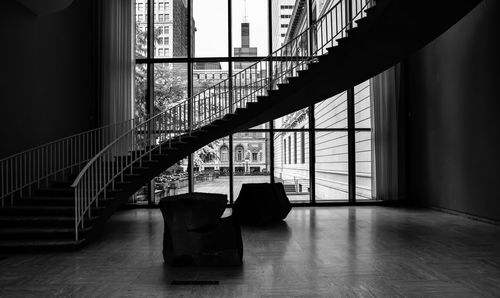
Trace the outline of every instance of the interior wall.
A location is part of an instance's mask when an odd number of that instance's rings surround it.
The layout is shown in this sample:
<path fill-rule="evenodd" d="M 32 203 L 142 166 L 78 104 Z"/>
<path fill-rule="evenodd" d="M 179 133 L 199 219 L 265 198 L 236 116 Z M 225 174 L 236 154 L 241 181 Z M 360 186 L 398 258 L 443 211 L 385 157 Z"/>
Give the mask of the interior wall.
<path fill-rule="evenodd" d="M 449 209 L 495 220 L 500 220 L 500 40 L 500 1 L 484 0 L 478 7 L 443 35 L 423 49 L 409 58 L 407 65 L 407 81 L 409 117 L 408 124 L 408 160 L 409 164 L 408 177 L 411 198 L 417 203 Z"/>
<path fill-rule="evenodd" d="M 0 158 L 66 136 L 95 127 L 96 111 L 96 40 L 94 1 L 84 0 L 76 0 L 69 8 L 57 13 L 37 17 L 15 0 L 2 1 L 0 12 L 0 34 L 1 38 L 0 55 L 3 59 L 0 69 L 0 133 L 1 139 Z"/>

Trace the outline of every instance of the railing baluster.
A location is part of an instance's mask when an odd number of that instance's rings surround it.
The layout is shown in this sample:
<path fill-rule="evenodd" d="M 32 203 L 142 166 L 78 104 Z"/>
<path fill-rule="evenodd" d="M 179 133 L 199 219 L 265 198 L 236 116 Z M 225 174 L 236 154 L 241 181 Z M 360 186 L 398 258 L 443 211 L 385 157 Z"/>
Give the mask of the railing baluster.
<path fill-rule="evenodd" d="M 171 149 L 175 136 L 180 142 L 183 135 L 223 117 L 237 108 L 245 108 L 248 103 L 258 101 L 258 96 L 268 94 L 267 91 L 276 89 L 278 83 L 285 83 L 300 70 L 307 69 L 308 65 L 317 55 L 326 54 L 329 47 L 335 45 L 337 39 L 346 36 L 346 29 L 354 26 L 354 21 L 366 15 L 364 9 L 372 5 L 372 1 L 356 0 L 352 2 L 339 1 L 310 27 L 262 60 L 255 63 L 198 94 L 170 106 L 159 115 L 146 115 L 95 129 L 47 144 L 4 159 L 0 160 L 0 203 L 3 208 L 10 196 L 10 205 L 14 205 L 14 199 L 26 191 L 31 195 L 34 182 L 39 187 L 44 181 L 48 188 L 50 179 L 55 179 L 77 169 L 80 173 L 73 184 L 75 205 L 75 239 L 80 239 L 79 227 L 84 227 L 86 218 L 90 218 L 92 206 L 99 206 L 99 197 L 103 195 L 106 199 L 110 188 L 115 190 L 115 180 L 122 179 L 129 169 L 132 174 L 137 166 L 142 167 L 143 158 L 147 155 L 151 161 L 153 151 L 163 154 L 163 143 Z"/>

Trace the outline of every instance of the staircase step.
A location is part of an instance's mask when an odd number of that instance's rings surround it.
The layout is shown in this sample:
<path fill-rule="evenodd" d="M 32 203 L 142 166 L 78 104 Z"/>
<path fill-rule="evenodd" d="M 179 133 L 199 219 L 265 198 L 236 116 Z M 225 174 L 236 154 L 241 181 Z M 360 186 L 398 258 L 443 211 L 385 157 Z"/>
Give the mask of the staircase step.
<path fill-rule="evenodd" d="M 298 77 L 288 77 L 287 79 L 289 83 L 290 84 L 294 84 L 300 80 L 300 78 Z"/>
<path fill-rule="evenodd" d="M 10 227 L 6 228 L 0 228 L 0 239 L 5 240 L 19 240 L 23 239 L 27 240 L 44 239 L 72 239 L 75 235 L 75 230 L 73 226 L 72 228 L 66 227 Z M 90 227 L 82 229 L 79 229 L 79 233 L 83 236 L 87 233 L 91 231 Z"/>
<path fill-rule="evenodd" d="M 58 180 L 52 181 L 50 182 L 50 186 L 53 188 L 67 188 L 71 187 L 71 186 L 74 181 L 74 179 L 69 179 L 67 180 Z M 76 179 L 76 176 L 75 177 Z"/>
<path fill-rule="evenodd" d="M 281 93 L 280 92 L 279 90 L 268 90 L 268 93 L 270 97 L 277 96 Z"/>
<path fill-rule="evenodd" d="M 290 87 L 290 84 L 286 83 L 281 83 L 277 84 L 279 90 L 281 90 L 286 89 Z"/>
<path fill-rule="evenodd" d="M 367 15 L 369 14 L 373 14 L 373 11 L 374 13 L 377 9 L 377 6 L 375 5 L 370 7 L 369 7 L 364 10 L 364 11 Z"/>
<path fill-rule="evenodd" d="M 258 102 L 262 102 L 269 101 L 269 98 L 266 94 L 266 96 L 257 96 L 257 100 Z"/>
<path fill-rule="evenodd" d="M 61 227 L 74 228 L 74 217 L 68 216 L 42 216 L 34 215 L 32 216 L 18 215 L 16 216 L 0 216 L 0 227 L 57 227 Z M 86 220 L 90 225 L 99 218 L 97 217 L 93 217 Z"/>
<path fill-rule="evenodd" d="M 358 27 L 363 26 L 367 26 L 367 24 L 371 22 L 370 21 L 368 18 L 362 18 L 355 21 L 355 23 L 356 23 Z"/>
<path fill-rule="evenodd" d="M 347 37 L 344 37 L 336 39 L 337 42 L 339 46 L 342 46 L 347 43 L 350 42 L 351 38 L 349 36 L 345 36 Z"/>
<path fill-rule="evenodd" d="M 246 114 L 249 111 L 245 108 L 238 108 L 235 110 L 235 114 L 241 117 L 241 116 Z M 218 125 L 217 127 L 219 127 Z"/>
<path fill-rule="evenodd" d="M 0 251 L 5 252 L 22 252 L 43 251 L 66 250 L 74 250 L 82 247 L 86 243 L 86 239 L 75 240 L 63 239 L 40 239 L 36 240 L 12 240 L 0 241 Z"/>
<path fill-rule="evenodd" d="M 346 32 L 348 36 L 353 36 L 351 35 L 359 34 L 357 33 L 361 30 L 357 27 L 352 27 L 354 28 L 347 29 Z"/>
<path fill-rule="evenodd" d="M 299 77 L 302 77 L 308 74 L 310 72 L 307 70 L 298 70 L 297 72 L 299 75 Z"/>
<path fill-rule="evenodd" d="M 228 125 L 226 124 L 230 123 L 230 120 L 220 119 L 216 120 L 211 123 L 218 126 Z"/>
<path fill-rule="evenodd" d="M 38 196 L 60 196 L 69 197 L 74 196 L 75 192 L 73 188 L 69 187 L 70 188 L 39 188 L 35 190 L 34 189 L 34 194 Z"/>
<path fill-rule="evenodd" d="M 25 216 L 29 215 L 48 216 L 74 216 L 75 212 L 75 206 L 46 206 L 26 205 L 21 206 L 16 206 L 4 208 L 0 208 L 0 217 L 5 215 L 10 216 L 21 215 Z M 96 208 L 92 206 L 92 215 L 96 215 L 104 209 L 103 207 Z"/>
<path fill-rule="evenodd" d="M 34 191 L 34 195 L 30 197 L 36 197 L 53 199 L 58 197 L 69 198 L 73 198 L 74 201 L 75 189 L 73 188 L 39 188 Z M 122 190 L 116 189 L 112 190 L 108 189 L 106 193 L 107 198 L 115 196 L 113 195 L 117 193 L 118 193 Z M 132 176 L 136 174 L 130 174 L 130 172 L 125 172 L 124 175 L 124 181 L 128 176 Z"/>
<path fill-rule="evenodd" d="M 263 104 L 256 102 L 249 102 L 245 105 L 247 105 L 247 109 L 260 109 L 258 108 L 262 107 Z"/>
<path fill-rule="evenodd" d="M 17 199 L 14 203 L 18 206 L 74 206 L 75 202 L 75 197 L 62 197 L 40 196 L 32 196 L 30 197 L 25 197 Z M 113 199 L 109 196 L 110 191 L 108 191 L 106 195 L 107 199 L 99 198 L 99 204 L 105 204 Z M 113 192 L 116 193 L 116 191 Z"/>

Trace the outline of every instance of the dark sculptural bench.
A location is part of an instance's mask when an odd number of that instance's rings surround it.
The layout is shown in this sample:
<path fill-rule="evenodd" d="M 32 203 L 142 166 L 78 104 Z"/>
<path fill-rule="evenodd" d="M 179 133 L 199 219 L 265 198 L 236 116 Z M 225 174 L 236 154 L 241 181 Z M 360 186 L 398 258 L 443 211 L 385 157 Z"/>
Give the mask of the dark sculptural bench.
<path fill-rule="evenodd" d="M 166 263 L 173 265 L 189 265 L 222 266 L 241 265 L 243 250 L 240 227 L 231 216 L 221 218 L 226 207 L 227 195 L 204 193 L 189 193 L 168 197 L 161 199 L 159 205 L 165 222 L 163 255 Z"/>
<path fill-rule="evenodd" d="M 280 221 L 286 218 L 291 209 L 291 204 L 286 194 L 282 183 L 256 183 L 252 184 L 243 184 L 241 190 L 233 208 L 234 215 L 241 224 L 250 225 L 265 225 Z"/>

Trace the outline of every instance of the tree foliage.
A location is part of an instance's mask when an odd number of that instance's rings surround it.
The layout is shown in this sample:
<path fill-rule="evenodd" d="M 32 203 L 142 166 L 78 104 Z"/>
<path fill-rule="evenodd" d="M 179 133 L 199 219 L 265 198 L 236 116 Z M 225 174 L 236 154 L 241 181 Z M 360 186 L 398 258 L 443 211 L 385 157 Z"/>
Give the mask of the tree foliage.
<path fill-rule="evenodd" d="M 153 115 L 166 111 L 178 102 L 187 98 L 187 67 L 185 63 L 180 63 L 176 64 L 170 63 L 155 63 L 153 79 L 154 83 L 154 98 L 152 110 Z M 147 118 L 147 101 L 148 67 L 146 63 L 137 63 L 135 70 L 135 117 L 142 121 Z M 203 147 L 194 154 L 193 161 L 195 166 L 198 166 L 219 160 L 218 140 L 210 144 Z M 146 58 L 148 49 L 147 44 L 147 30 L 143 29 L 136 23 L 136 41 L 135 54 L 137 59 Z M 162 28 L 157 27 L 154 31 L 155 46 L 159 41 Z M 200 82 L 199 86 L 204 89 L 195 91 L 202 91 L 210 86 L 208 82 Z M 156 127 L 163 127 L 159 123 Z M 169 116 L 169 112 L 165 115 Z"/>

